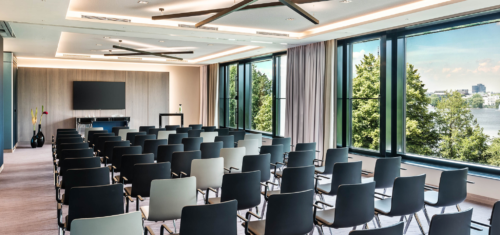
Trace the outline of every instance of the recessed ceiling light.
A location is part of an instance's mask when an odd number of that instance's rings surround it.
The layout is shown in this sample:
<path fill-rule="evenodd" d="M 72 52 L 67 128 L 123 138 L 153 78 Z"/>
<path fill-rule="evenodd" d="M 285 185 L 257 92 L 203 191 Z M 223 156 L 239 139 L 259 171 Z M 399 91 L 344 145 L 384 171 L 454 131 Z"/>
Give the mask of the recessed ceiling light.
<path fill-rule="evenodd" d="M 165 41 L 161 40 L 158 42 L 162 43 Z"/>
<path fill-rule="evenodd" d="M 341 0 L 340 3 L 350 3 L 353 1 L 351 0 Z"/>
<path fill-rule="evenodd" d="M 104 36 L 106 37 L 102 37 L 105 39 L 110 39 L 110 37 Z"/>
<path fill-rule="evenodd" d="M 138 1 L 139 4 L 148 4 L 148 1 Z"/>
<path fill-rule="evenodd" d="M 236 41 L 236 39 L 227 39 L 231 41 Z"/>
<path fill-rule="evenodd" d="M 206 44 L 209 46 L 213 46 L 213 44 Z"/>
<path fill-rule="evenodd" d="M 296 20 L 293 18 L 288 18 L 285 20 L 290 21 Z"/>
<path fill-rule="evenodd" d="M 287 43 L 279 43 L 282 45 L 287 45 Z"/>
<path fill-rule="evenodd" d="M 269 44 L 273 44 L 273 42 L 257 41 L 252 41 L 250 42 L 256 43 L 260 43 Z"/>
<path fill-rule="evenodd" d="M 103 46 L 100 44 L 96 44 L 96 46 Z"/>

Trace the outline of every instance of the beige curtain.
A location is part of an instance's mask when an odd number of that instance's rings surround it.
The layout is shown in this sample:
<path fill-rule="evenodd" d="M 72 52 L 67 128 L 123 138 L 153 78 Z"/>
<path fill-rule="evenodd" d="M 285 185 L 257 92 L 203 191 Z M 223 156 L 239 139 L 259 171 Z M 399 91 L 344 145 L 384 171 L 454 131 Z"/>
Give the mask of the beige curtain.
<path fill-rule="evenodd" d="M 200 118 L 199 123 L 204 125 L 205 126 L 209 125 L 208 124 L 208 73 L 208 67 L 209 66 L 205 65 L 200 67 Z"/>
<path fill-rule="evenodd" d="M 337 54 L 337 40 L 330 40 L 325 42 L 325 72 L 324 107 L 324 127 L 323 131 L 324 143 L 324 153 L 326 153 L 327 149 L 336 147 L 336 113 L 337 107 L 336 100 L 337 102 L 336 95 L 337 75 L 335 66 L 336 62 Z"/>
<path fill-rule="evenodd" d="M 219 68 L 219 64 L 210 64 L 208 70 L 208 103 L 207 107 L 208 111 L 207 124 L 209 126 L 217 126 L 217 106 L 218 86 L 218 82 L 219 78 L 218 74 Z"/>

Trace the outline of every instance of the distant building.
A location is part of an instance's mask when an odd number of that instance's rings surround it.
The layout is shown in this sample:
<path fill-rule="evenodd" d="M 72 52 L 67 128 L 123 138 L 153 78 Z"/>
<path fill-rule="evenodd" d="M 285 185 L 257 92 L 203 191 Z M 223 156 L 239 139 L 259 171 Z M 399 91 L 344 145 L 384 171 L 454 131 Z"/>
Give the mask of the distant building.
<path fill-rule="evenodd" d="M 461 96 L 464 96 L 469 95 L 468 90 L 469 89 L 458 89 L 457 91 L 463 95 Z"/>
<path fill-rule="evenodd" d="M 455 91 L 459 92 L 462 96 L 466 96 L 469 95 L 468 90 L 469 89 L 459 89 Z M 438 96 L 444 96 L 449 92 L 445 90 L 441 90 L 443 91 L 434 91 L 433 95 L 434 94 Z"/>
<path fill-rule="evenodd" d="M 485 95 L 484 97 L 483 95 L 484 105 L 492 106 L 496 106 L 495 105 L 496 100 L 500 99 L 500 97 L 496 95 Z"/>
<path fill-rule="evenodd" d="M 486 87 L 482 84 L 478 84 L 474 86 L 472 86 L 472 94 L 479 93 L 486 93 Z"/>
<path fill-rule="evenodd" d="M 447 93 L 447 91 L 434 91 L 434 93 L 432 94 L 439 96 L 445 96 Z"/>

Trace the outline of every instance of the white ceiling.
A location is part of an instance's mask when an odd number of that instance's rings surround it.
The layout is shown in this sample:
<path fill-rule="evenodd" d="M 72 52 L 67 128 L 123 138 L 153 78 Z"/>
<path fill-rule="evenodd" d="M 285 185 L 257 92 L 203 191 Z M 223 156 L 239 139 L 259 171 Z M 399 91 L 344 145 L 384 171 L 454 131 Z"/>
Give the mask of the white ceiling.
<path fill-rule="evenodd" d="M 13 1 L 0 0 L 0 20 L 8 21 L 16 34 L 16 38 L 6 38 L 4 42 L 6 51 L 12 51 L 19 57 L 53 58 L 62 54 L 101 55 L 119 39 L 124 40 L 123 46 L 128 42 L 136 43 L 127 45 L 137 49 L 144 48 L 142 44 L 167 50 L 178 48 L 192 48 L 194 55 L 176 55 L 191 60 L 229 51 L 247 46 L 256 46 L 254 49 L 195 62 L 199 64 L 207 64 L 228 61 L 285 50 L 289 47 L 315 42 L 358 35 L 366 33 L 420 22 L 500 5 L 499 0 L 452 0 L 443 5 L 408 13 L 348 26 L 316 34 L 296 37 L 278 37 L 259 35 L 245 32 L 235 32 L 247 28 L 300 34 L 306 31 L 317 27 L 286 7 L 278 7 L 266 9 L 236 12 L 213 22 L 215 26 L 230 27 L 232 31 L 212 31 L 174 27 L 170 25 L 155 25 L 148 23 L 118 23 L 106 21 L 84 20 L 68 16 L 73 12 L 87 12 L 91 14 L 142 18 L 148 21 L 151 16 L 159 15 L 158 8 L 165 7 L 165 14 L 221 8 L 233 5 L 235 0 L 150 0 L 148 5 L 138 4 L 138 0 L 20 0 Z M 319 3 L 299 5 L 320 20 L 320 26 L 352 19 L 386 9 L 417 2 L 422 0 L 354 0 L 346 5 L 338 0 L 332 0 Z M 195 23 L 208 17 L 208 16 L 174 19 L 180 22 Z M 256 3 L 274 2 L 278 0 L 260 0 Z M 165 61 L 166 65 L 180 62 Z M 97 57 L 91 60 L 104 60 Z M 286 18 L 295 18 L 288 22 Z M 140 56 L 146 58 L 151 56 Z"/>

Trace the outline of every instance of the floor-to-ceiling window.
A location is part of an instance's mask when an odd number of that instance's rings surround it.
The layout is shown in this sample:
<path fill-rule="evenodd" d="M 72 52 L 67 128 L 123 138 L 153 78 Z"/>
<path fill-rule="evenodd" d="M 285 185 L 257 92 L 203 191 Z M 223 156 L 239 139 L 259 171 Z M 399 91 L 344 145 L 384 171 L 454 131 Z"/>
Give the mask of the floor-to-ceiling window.
<path fill-rule="evenodd" d="M 250 81 L 251 101 L 249 109 L 249 123 L 250 121 L 249 129 L 259 131 L 270 133 L 272 132 L 272 87 L 273 83 L 272 79 L 273 69 L 273 61 L 271 60 L 255 61 L 251 63 L 251 72 Z"/>

